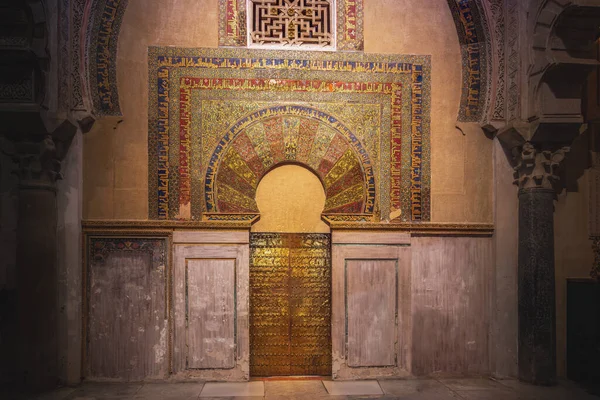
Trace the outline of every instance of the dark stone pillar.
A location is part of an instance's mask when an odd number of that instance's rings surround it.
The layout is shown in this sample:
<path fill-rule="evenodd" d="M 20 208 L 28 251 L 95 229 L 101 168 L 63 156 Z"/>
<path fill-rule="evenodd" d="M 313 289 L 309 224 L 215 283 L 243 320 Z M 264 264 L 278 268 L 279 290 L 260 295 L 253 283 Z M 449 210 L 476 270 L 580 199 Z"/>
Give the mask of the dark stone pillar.
<path fill-rule="evenodd" d="M 59 176 L 60 163 L 56 158 L 56 149 L 52 137 L 48 136 L 40 143 L 19 143 L 17 159 L 19 163 L 19 199 L 16 258 L 18 295 L 19 349 L 18 365 L 20 378 L 18 384 L 31 391 L 39 391 L 55 387 L 58 382 L 58 358 L 57 235 L 57 205 L 55 181 Z"/>
<path fill-rule="evenodd" d="M 519 380 L 538 385 L 556 385 L 556 325 L 555 292 L 554 237 L 553 221 L 556 192 L 555 186 L 559 179 L 555 172 L 564 158 L 568 148 L 563 148 L 557 151 L 539 151 L 530 142 L 525 142 L 522 147 L 515 173 L 515 182 L 519 187 L 519 237 L 518 260 L 518 313 L 519 327 L 518 344 Z"/>
<path fill-rule="evenodd" d="M 518 297 L 519 336 L 518 341 L 519 379 L 526 382 L 542 385 L 552 385 L 556 383 L 555 281 L 553 217 L 555 191 L 537 187 L 520 190 L 519 198 Z"/>
<path fill-rule="evenodd" d="M 28 388 L 46 389 L 56 386 L 58 379 L 57 305 L 56 224 L 57 219 L 56 192 L 47 189 L 31 187 L 21 187 L 19 194 L 19 209 L 17 233 L 17 250 L 16 254 L 19 314 L 20 348 L 19 357 L 21 364 L 20 370 L 23 374 L 23 384 Z"/>

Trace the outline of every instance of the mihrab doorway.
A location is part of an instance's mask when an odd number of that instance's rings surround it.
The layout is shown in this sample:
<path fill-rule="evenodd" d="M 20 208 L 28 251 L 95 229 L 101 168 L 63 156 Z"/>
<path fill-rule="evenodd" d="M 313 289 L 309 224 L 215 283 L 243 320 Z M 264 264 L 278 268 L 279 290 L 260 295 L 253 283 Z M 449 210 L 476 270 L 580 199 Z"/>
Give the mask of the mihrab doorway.
<path fill-rule="evenodd" d="M 319 179 L 311 170 L 299 165 L 281 165 L 270 171 L 261 180 L 257 190 L 256 201 L 261 213 L 261 219 L 254 225 L 250 238 L 250 269 L 249 273 L 250 303 L 250 375 L 254 377 L 283 376 L 330 376 L 332 355 L 331 334 L 331 239 L 328 226 L 322 222 L 320 217 L 325 203 L 325 192 Z"/>
<path fill-rule="evenodd" d="M 331 376 L 331 234 L 315 233 L 253 233 L 250 237 L 250 375 L 256 377 L 302 375 Z"/>

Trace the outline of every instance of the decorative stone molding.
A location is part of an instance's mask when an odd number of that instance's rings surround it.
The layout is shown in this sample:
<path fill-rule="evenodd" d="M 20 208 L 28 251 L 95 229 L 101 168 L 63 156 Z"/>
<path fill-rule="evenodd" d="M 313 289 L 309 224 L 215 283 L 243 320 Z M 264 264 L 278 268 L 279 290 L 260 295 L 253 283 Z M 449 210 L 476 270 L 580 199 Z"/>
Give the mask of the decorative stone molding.
<path fill-rule="evenodd" d="M 554 189 L 557 182 L 561 179 L 557 174 L 557 170 L 569 151 L 569 147 L 564 147 L 556 151 L 540 151 L 534 147 L 532 143 L 526 142 L 522 147 L 520 157 L 515 169 L 514 178 L 514 184 L 519 186 L 520 190 L 535 189 Z"/>
<path fill-rule="evenodd" d="M 520 114 L 521 92 L 521 66 L 520 43 L 521 28 L 519 8 L 520 4 L 519 0 L 507 0 L 506 7 L 506 62 L 507 66 L 506 77 L 506 89 L 507 93 L 506 102 L 506 107 L 507 111 L 506 118 L 509 121 L 519 118 Z"/>
<path fill-rule="evenodd" d="M 145 232 L 149 235 L 154 235 L 171 231 L 191 231 L 230 230 L 249 230 L 253 221 L 236 221 L 232 222 L 214 221 L 188 221 L 128 220 L 87 220 L 82 222 L 82 226 L 85 233 L 106 234 L 132 234 L 139 235 Z M 483 223 L 381 223 L 358 221 L 329 221 L 328 222 L 332 230 L 379 232 L 406 232 L 416 236 L 456 236 L 479 237 L 489 237 L 493 235 L 495 228 L 493 224 Z"/>

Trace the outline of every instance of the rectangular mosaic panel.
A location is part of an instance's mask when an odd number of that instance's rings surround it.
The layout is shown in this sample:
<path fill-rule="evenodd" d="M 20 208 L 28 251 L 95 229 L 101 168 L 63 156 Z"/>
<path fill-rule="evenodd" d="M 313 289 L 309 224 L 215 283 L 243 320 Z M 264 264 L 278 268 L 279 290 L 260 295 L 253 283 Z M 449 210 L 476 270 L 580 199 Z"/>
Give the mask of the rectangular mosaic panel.
<path fill-rule="evenodd" d="M 331 374 L 331 263 L 330 234 L 261 233 L 254 233 L 250 238 L 250 376 L 322 375 L 327 376 Z"/>
<path fill-rule="evenodd" d="M 370 159 L 373 176 L 374 203 L 372 209 L 376 220 L 392 220 L 406 222 L 428 221 L 430 217 L 429 81 L 430 61 L 428 56 L 396 56 L 230 49 L 200 49 L 150 48 L 149 155 L 149 207 L 151 219 L 199 219 L 212 209 L 207 209 L 207 179 L 213 179 L 211 166 L 225 165 L 236 170 L 238 176 L 250 176 L 246 171 L 258 171 L 267 154 L 254 158 L 252 151 L 275 151 L 269 157 L 311 161 L 311 150 L 298 145 L 311 136 L 308 123 L 299 124 L 295 133 L 269 133 L 263 141 L 283 140 L 288 148 L 278 148 L 274 141 L 270 150 L 250 141 L 234 140 L 237 152 L 243 155 L 246 166 L 242 166 L 221 150 L 233 142 L 235 129 L 252 115 L 260 115 L 266 108 L 271 118 L 280 111 L 309 114 L 346 128 L 350 142 L 358 144 L 357 151 Z M 344 154 L 341 150 L 323 148 L 323 160 Z M 240 193 L 248 192 L 246 182 L 240 180 L 233 188 Z M 314 167 L 326 172 L 332 167 L 322 163 Z M 257 140 L 265 133 L 256 132 L 250 136 Z M 298 144 L 288 146 L 290 140 L 297 140 L 303 132 Z M 250 185 L 257 180 L 250 178 Z"/>

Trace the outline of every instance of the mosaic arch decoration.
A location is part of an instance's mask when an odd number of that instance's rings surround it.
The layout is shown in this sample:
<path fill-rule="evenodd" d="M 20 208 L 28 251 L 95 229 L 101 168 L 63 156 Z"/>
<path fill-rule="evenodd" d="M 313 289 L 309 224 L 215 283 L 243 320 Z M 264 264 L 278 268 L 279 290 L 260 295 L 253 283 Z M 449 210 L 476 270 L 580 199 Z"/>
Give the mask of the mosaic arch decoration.
<path fill-rule="evenodd" d="M 486 19 L 481 0 L 447 0 L 454 19 L 461 47 L 463 72 L 463 88 L 458 120 L 462 122 L 483 122 L 487 117 L 487 111 L 490 95 L 490 81 L 489 77 L 491 72 L 491 41 L 488 24 Z M 499 83 L 504 84 L 504 71 L 498 71 L 502 76 L 498 76 Z M 499 53 L 500 59 L 504 60 L 504 49 L 502 48 Z"/>
<path fill-rule="evenodd" d="M 85 43 L 88 52 L 90 88 L 91 88 L 94 111 L 98 116 L 120 116 L 121 114 L 118 96 L 117 83 L 117 59 L 118 39 L 122 20 L 128 4 L 128 0 L 88 0 L 88 7 L 92 8 L 91 13 L 94 22 L 91 26 L 91 36 L 89 44 Z"/>
<path fill-rule="evenodd" d="M 284 161 L 304 163 L 321 177 L 328 194 L 328 211 L 357 215 L 371 214 L 374 221 L 420 222 L 430 220 L 430 56 L 370 55 L 359 53 L 280 51 L 240 49 L 193 49 L 154 47 L 149 49 L 149 219 L 203 220 L 210 216 L 221 221 L 248 217 L 248 212 L 256 210 L 253 194 L 260 177 L 273 166 Z"/>
<path fill-rule="evenodd" d="M 261 178 L 275 166 L 288 162 L 295 162 L 307 167 L 318 175 L 325 188 L 326 200 L 324 213 L 372 214 L 375 206 L 376 190 L 372 164 L 367 152 L 355 135 L 336 118 L 326 113 L 310 107 L 291 105 L 282 105 L 259 110 L 237 121 L 221 139 L 209 161 L 205 182 L 205 199 L 207 212 L 244 213 L 259 213 L 255 198 L 256 190 Z"/>

